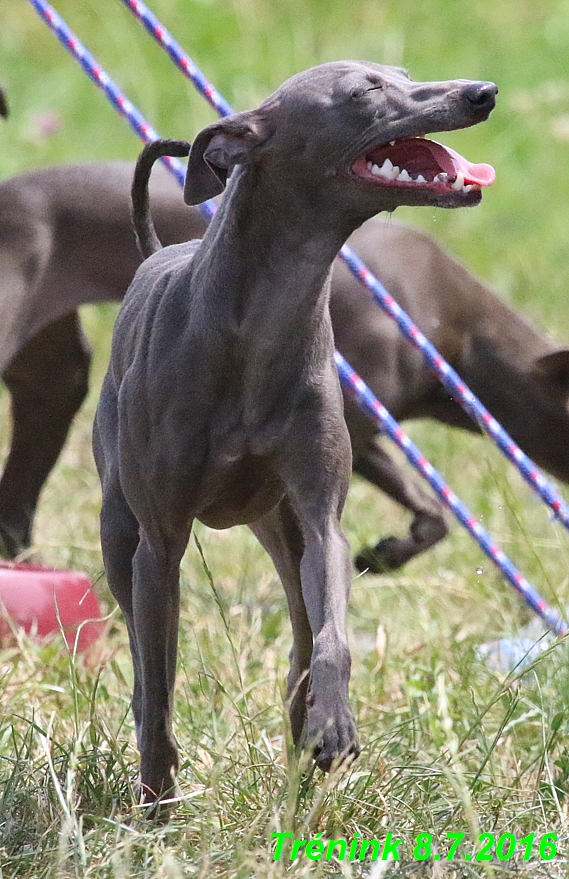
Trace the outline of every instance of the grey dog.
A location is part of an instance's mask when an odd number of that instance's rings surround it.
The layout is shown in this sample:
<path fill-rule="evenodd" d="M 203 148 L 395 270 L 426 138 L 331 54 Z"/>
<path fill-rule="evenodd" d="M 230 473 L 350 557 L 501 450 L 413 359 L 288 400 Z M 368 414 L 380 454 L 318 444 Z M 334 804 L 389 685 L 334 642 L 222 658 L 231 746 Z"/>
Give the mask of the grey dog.
<path fill-rule="evenodd" d="M 142 797 L 149 803 L 173 791 L 178 760 L 171 720 L 176 663 L 179 598 L 179 566 L 195 518 L 216 529 L 247 523 L 271 556 L 286 591 L 293 631 L 289 685 L 291 727 L 295 744 L 306 740 L 322 770 L 359 750 L 348 695 L 350 662 L 345 619 L 351 576 L 349 549 L 339 523 L 351 473 L 351 451 L 333 353 L 333 336 L 328 304 L 330 270 L 335 255 L 350 233 L 373 214 L 403 204 L 454 207 L 479 203 L 481 194 L 472 165 L 423 137 L 428 132 L 466 127 L 486 119 L 495 104 L 496 86 L 482 82 L 413 83 L 402 70 L 364 62 L 334 62 L 294 75 L 258 108 L 212 124 L 198 135 L 189 153 L 184 198 L 191 205 L 228 190 L 203 239 L 158 250 L 139 267 L 116 322 L 111 358 L 95 419 L 94 450 L 102 485 L 101 541 L 109 584 L 126 618 L 134 667 L 133 709 L 141 760 L 140 775 Z M 159 246 L 143 214 L 146 199 L 139 192 L 162 145 L 149 145 L 139 158 L 133 191 L 136 230 L 145 248 Z"/>

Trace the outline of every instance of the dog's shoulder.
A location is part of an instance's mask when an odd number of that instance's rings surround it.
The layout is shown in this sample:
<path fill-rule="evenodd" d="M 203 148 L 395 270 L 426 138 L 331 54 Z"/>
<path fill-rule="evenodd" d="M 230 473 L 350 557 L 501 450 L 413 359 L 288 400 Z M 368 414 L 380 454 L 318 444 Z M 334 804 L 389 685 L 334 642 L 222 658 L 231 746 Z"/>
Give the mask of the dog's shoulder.
<path fill-rule="evenodd" d="M 148 257 L 138 268 L 125 297 L 125 304 L 132 300 L 136 300 L 140 303 L 153 296 L 161 296 L 165 289 L 169 288 L 171 281 L 185 275 L 190 280 L 192 272 L 192 260 L 201 242 L 200 239 L 193 240 L 167 246 Z"/>
<path fill-rule="evenodd" d="M 200 240 L 194 240 L 168 246 L 153 254 L 139 266 L 125 296 L 115 325 L 113 347 L 117 351 L 122 348 L 120 357 L 128 360 L 143 338 L 150 335 L 158 313 L 163 310 L 174 314 L 177 310 L 183 310 L 185 304 L 191 295 L 193 267 L 193 258 L 200 244 Z"/>

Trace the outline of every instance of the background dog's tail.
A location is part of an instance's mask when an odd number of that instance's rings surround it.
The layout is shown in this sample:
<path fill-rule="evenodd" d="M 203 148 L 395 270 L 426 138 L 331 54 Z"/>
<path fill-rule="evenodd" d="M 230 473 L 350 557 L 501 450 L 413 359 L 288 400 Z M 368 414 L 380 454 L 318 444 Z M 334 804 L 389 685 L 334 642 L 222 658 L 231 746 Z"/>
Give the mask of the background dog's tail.
<path fill-rule="evenodd" d="M 9 112 L 7 97 L 5 92 L 0 86 L 0 116 L 4 118 L 8 118 Z"/>
<path fill-rule="evenodd" d="M 148 184 L 153 164 L 159 158 L 165 156 L 185 157 L 189 155 L 191 144 L 185 141 L 165 139 L 158 139 L 146 145 L 140 154 L 136 166 L 131 190 L 132 208 L 132 220 L 139 249 L 144 259 L 161 249 L 162 245 L 158 237 L 150 214 Z"/>

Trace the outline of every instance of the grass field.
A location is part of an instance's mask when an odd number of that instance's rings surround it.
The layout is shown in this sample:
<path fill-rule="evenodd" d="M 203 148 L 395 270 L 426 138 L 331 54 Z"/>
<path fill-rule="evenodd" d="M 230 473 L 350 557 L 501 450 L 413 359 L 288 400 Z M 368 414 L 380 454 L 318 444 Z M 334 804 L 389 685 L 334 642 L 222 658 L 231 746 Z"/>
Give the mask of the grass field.
<path fill-rule="evenodd" d="M 364 750 L 350 771 L 327 779 L 318 772 L 296 772 L 287 759 L 283 696 L 290 636 L 285 599 L 271 564 L 245 528 L 218 533 L 196 528 L 212 577 L 208 577 L 193 539 L 183 562 L 183 602 L 175 725 L 181 753 L 184 803 L 167 827 L 146 825 L 131 806 L 137 759 L 129 702 L 132 675 L 124 623 L 115 613 L 107 640 L 89 664 L 74 662 L 58 641 L 40 648 L 25 638 L 0 652 L 0 877 L 119 879 L 314 877 L 560 877 L 568 875 L 569 730 L 565 713 L 569 690 L 565 647 L 556 645 L 528 671 L 505 678 L 482 662 L 476 648 L 489 639 L 515 633 L 530 620 L 528 613 L 457 524 L 448 540 L 395 576 L 354 578 L 349 622 L 353 654 L 352 699 Z M 566 240 L 569 227 L 569 6 L 565 0 L 452 2 L 352 0 L 154 0 L 153 9 L 237 109 L 251 107 L 292 72 L 325 60 L 353 57 L 406 65 L 415 79 L 480 78 L 496 80 L 500 89 L 497 108 L 487 124 L 441 138 L 471 159 L 494 163 L 499 177 L 476 211 L 401 210 L 396 217 L 423 227 L 496 288 L 505 299 L 560 342 L 568 341 Z M 0 178 L 48 163 L 135 156 L 140 148 L 133 134 L 41 23 L 26 0 L 1 0 L 0 79 L 10 98 L 12 117 L 0 127 Z M 560 608 L 569 604 L 569 539 L 488 442 L 424 423 L 409 429 L 423 450 L 536 586 Z M 214 116 L 117 0 L 58 0 L 55 6 L 162 135 L 190 138 Z M 50 563 L 81 568 L 94 577 L 109 609 L 114 607 L 104 579 L 96 524 L 100 495 L 90 451 L 90 427 L 108 354 L 114 307 L 85 308 L 85 326 L 95 352 L 91 393 L 41 501 L 35 534 L 37 551 Z M 284 831 L 305 839 L 384 839 L 389 832 L 401 840 L 401 862 L 273 859 L 272 833 Z M 364 483 L 354 479 L 343 523 L 354 550 L 380 533 L 403 533 L 408 519 Z M 514 834 L 519 846 L 510 860 L 465 860 L 481 833 Z M 419 833 L 432 833 L 434 859 L 416 860 L 412 851 Z M 0 393 L 0 455 L 8 448 L 8 397 Z M 551 861 L 540 858 L 539 841 L 549 832 L 558 834 L 558 853 Z M 450 833 L 466 834 L 453 860 L 446 860 Z M 531 842 L 519 842 L 534 832 L 532 859 L 523 860 Z"/>

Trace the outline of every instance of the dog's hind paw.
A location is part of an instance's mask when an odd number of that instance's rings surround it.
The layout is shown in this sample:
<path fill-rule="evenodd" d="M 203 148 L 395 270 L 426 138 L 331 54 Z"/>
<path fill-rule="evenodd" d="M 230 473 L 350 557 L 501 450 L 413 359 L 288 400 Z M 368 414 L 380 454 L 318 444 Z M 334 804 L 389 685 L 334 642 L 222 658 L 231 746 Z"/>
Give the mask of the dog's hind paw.
<path fill-rule="evenodd" d="M 448 534 L 448 528 L 444 515 L 436 511 L 427 511 L 417 512 L 411 524 L 409 535 L 405 537 L 387 537 L 380 540 L 375 547 L 364 547 L 354 560 L 355 567 L 361 573 L 381 574 L 398 569 L 416 556 L 432 547 Z"/>
<path fill-rule="evenodd" d="M 164 824 L 168 822 L 173 812 L 177 810 L 182 798 L 181 790 L 174 777 L 172 787 L 164 793 L 157 795 L 154 790 L 142 783 L 139 775 L 133 786 L 137 801 L 135 809 L 139 817 L 146 821 L 158 824 Z"/>
<path fill-rule="evenodd" d="M 364 547 L 354 559 L 354 564 L 357 570 L 361 573 L 381 574 L 398 569 L 409 559 L 408 542 L 397 537 L 389 537 L 381 540 L 373 547 Z M 404 548 L 408 552 L 402 552 Z"/>

